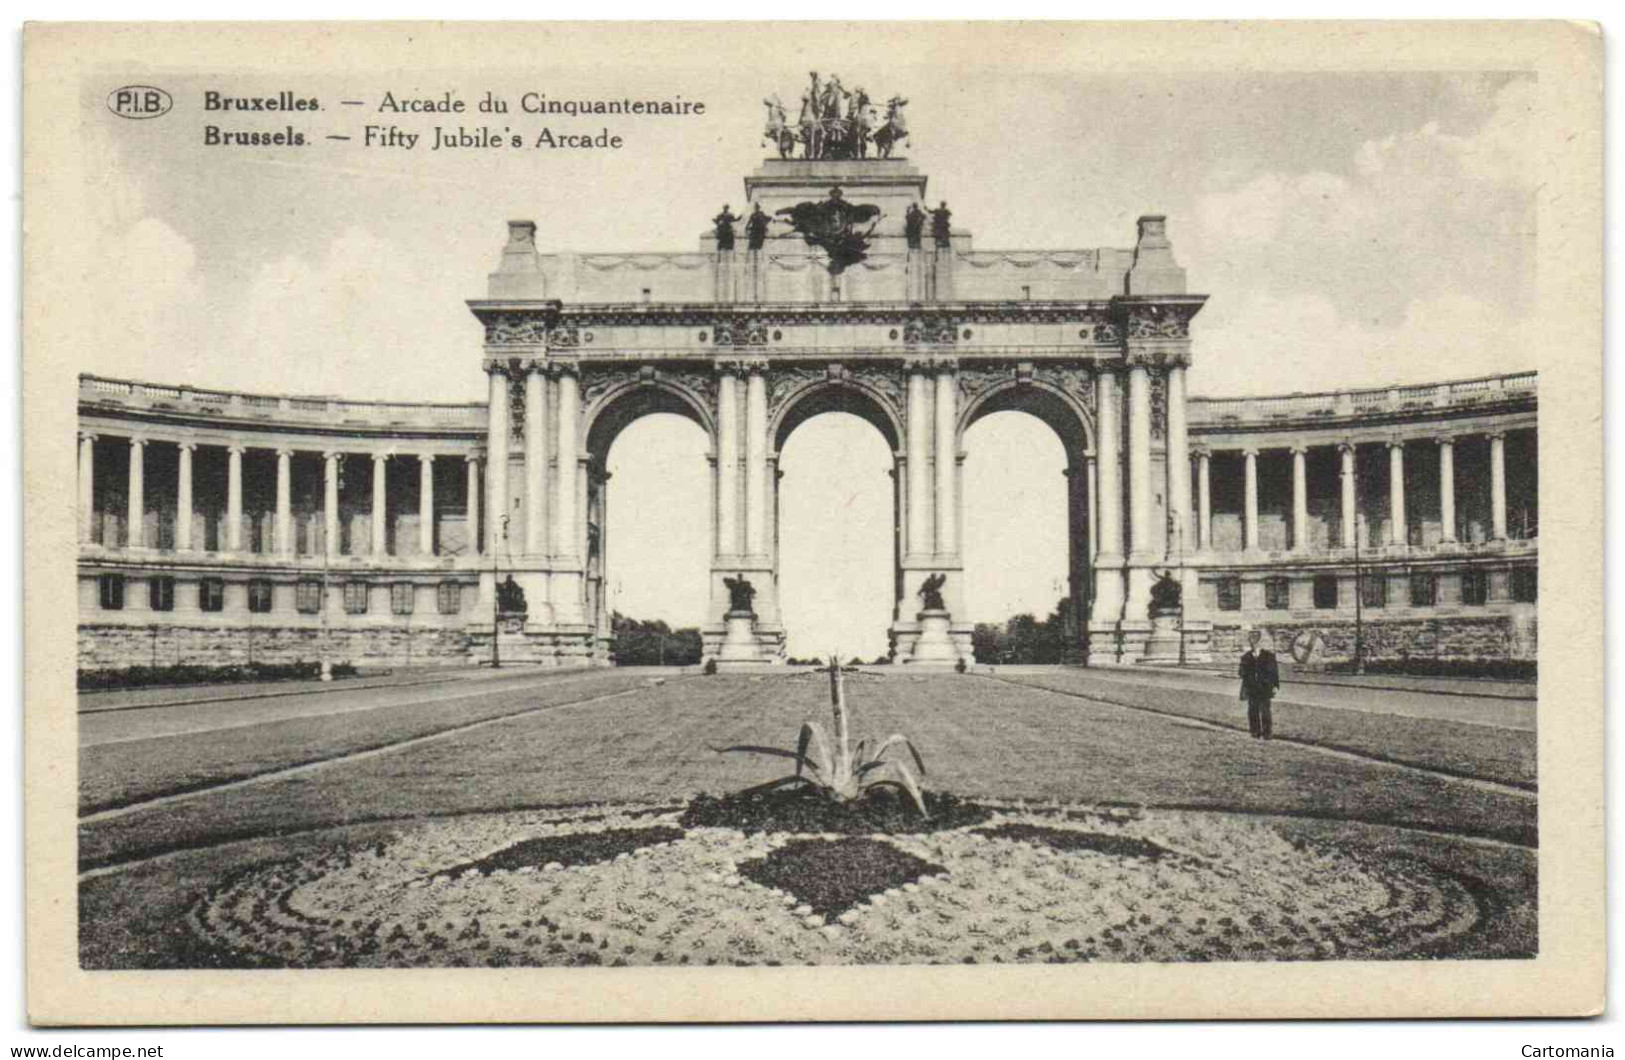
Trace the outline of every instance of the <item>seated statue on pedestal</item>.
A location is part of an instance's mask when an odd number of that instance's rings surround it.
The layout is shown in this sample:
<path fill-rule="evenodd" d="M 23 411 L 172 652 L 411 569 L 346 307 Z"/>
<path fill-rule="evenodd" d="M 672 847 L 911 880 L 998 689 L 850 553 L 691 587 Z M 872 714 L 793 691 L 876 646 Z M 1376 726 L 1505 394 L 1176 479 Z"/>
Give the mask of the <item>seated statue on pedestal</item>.
<path fill-rule="evenodd" d="M 1169 570 L 1164 570 L 1150 588 L 1150 617 L 1179 613 L 1182 609 L 1182 586 Z"/>
<path fill-rule="evenodd" d="M 749 581 L 741 573 L 732 578 L 724 577 L 724 583 L 730 594 L 730 612 L 741 613 L 753 613 L 753 599 L 756 591 Z"/>
<path fill-rule="evenodd" d="M 526 599 L 522 587 L 518 585 L 511 574 L 506 577 L 505 581 L 497 585 L 496 590 L 497 609 L 499 613 L 527 613 Z"/>
<path fill-rule="evenodd" d="M 919 594 L 922 599 L 922 611 L 943 611 L 947 610 L 941 591 L 946 579 L 946 575 L 942 573 L 935 573 L 927 578 L 919 590 Z"/>

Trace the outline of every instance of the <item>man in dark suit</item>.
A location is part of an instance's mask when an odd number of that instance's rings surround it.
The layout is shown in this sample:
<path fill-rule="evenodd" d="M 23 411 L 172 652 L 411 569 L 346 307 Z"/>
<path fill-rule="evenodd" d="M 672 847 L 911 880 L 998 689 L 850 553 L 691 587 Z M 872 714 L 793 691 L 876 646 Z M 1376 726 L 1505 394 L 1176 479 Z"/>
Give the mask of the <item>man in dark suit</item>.
<path fill-rule="evenodd" d="M 1248 635 L 1249 649 L 1241 657 L 1239 667 L 1241 686 L 1239 698 L 1247 701 L 1249 725 L 1252 737 L 1269 740 L 1272 735 L 1271 700 L 1280 683 L 1276 656 L 1267 649 L 1260 648 L 1261 632 L 1253 629 Z"/>

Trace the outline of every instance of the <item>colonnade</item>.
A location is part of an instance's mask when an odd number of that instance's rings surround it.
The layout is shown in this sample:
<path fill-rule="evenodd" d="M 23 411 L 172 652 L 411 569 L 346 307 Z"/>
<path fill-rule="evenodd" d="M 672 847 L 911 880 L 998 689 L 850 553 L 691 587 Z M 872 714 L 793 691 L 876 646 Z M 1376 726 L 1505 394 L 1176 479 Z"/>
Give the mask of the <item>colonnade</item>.
<path fill-rule="evenodd" d="M 416 459 L 420 474 L 418 554 L 435 555 L 434 453 L 401 454 L 384 450 L 365 451 L 319 450 L 323 459 L 323 550 L 330 559 L 341 555 L 339 528 L 339 462 L 347 456 L 372 459 L 371 557 L 388 556 L 387 539 L 388 499 L 385 476 L 389 459 Z M 129 457 L 126 491 L 127 549 L 149 548 L 144 533 L 147 449 L 156 444 L 170 444 L 178 449 L 174 550 L 180 552 L 202 551 L 194 537 L 194 455 L 199 443 L 188 441 L 166 441 L 135 434 L 128 437 Z M 223 444 L 227 452 L 226 506 L 220 552 L 244 553 L 244 455 L 255 447 L 236 441 Z M 276 456 L 275 506 L 271 554 L 292 559 L 296 552 L 292 509 L 293 447 L 281 446 L 272 449 Z M 79 538 L 84 545 L 94 542 L 96 433 L 82 432 L 79 436 Z M 469 499 L 477 497 L 481 458 L 468 454 L 465 459 Z M 478 541 L 478 505 L 470 503 L 467 508 L 470 543 Z"/>
<path fill-rule="evenodd" d="M 1407 545 L 1405 448 L 1408 443 L 1419 439 L 1392 437 L 1373 443 L 1385 446 L 1388 456 L 1389 527 L 1384 545 L 1393 546 Z M 1439 502 L 1442 543 L 1457 543 L 1455 449 L 1460 434 L 1429 435 L 1439 451 Z M 1310 550 L 1306 456 L 1313 446 L 1301 442 L 1280 446 L 1292 455 L 1291 552 Z M 1340 454 L 1340 547 L 1351 548 L 1356 538 L 1358 513 L 1356 451 L 1360 441 L 1346 440 L 1333 443 Z M 1505 450 L 1506 430 L 1483 432 L 1489 443 L 1491 540 L 1504 540 L 1508 537 Z M 1243 552 L 1260 551 L 1257 458 L 1267 447 L 1250 446 L 1241 449 L 1244 465 L 1243 511 Z M 1196 525 L 1198 552 L 1211 552 L 1213 547 L 1210 461 L 1215 449 L 1199 446 L 1193 454 L 1196 461 L 1198 515 Z"/>

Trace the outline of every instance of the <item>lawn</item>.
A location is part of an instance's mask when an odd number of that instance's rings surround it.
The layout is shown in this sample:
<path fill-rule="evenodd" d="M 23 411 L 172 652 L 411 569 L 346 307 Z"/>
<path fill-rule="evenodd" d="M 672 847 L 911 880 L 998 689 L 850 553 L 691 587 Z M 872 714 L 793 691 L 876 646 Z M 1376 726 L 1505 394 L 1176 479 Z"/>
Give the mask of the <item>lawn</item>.
<path fill-rule="evenodd" d="M 1272 713 L 1274 735 L 1456 775 L 1491 780 L 1533 791 L 1536 787 L 1537 735 L 1530 731 L 1292 703 L 1277 703 Z M 1163 689 L 1095 678 L 1085 671 L 1058 668 L 1047 672 L 1011 674 L 1002 680 L 1098 698 L 1115 703 L 1182 715 L 1246 732 L 1246 705 L 1227 692 Z"/>
<path fill-rule="evenodd" d="M 577 699 L 640 687 L 648 678 L 635 672 L 603 672 L 521 688 L 485 687 L 445 688 L 433 693 L 416 688 L 365 689 L 365 698 L 376 702 L 368 709 L 293 718 L 176 737 L 167 736 L 87 747 L 80 752 L 79 791 L 82 814 L 117 807 L 157 796 L 187 791 L 287 767 L 382 746 L 452 727 Z"/>
<path fill-rule="evenodd" d="M 829 717 L 827 682 L 821 675 L 683 677 L 648 686 L 645 674 L 607 674 L 442 704 L 383 709 L 105 747 L 96 759 L 101 792 L 161 792 L 312 760 L 481 719 L 516 716 L 399 750 L 81 825 L 80 866 L 90 870 L 137 862 L 81 883 L 81 958 L 87 967 L 198 967 L 246 960 L 231 948 L 212 949 L 186 927 L 199 895 L 241 883 L 240 910 L 276 908 L 253 874 L 290 858 L 326 859 L 335 877 L 359 871 L 345 851 L 416 842 L 459 865 L 500 865 L 533 852 L 523 845 L 494 861 L 503 836 L 529 836 L 526 814 L 558 814 L 556 807 L 647 803 L 677 811 L 693 794 L 731 792 L 784 774 L 788 762 L 714 750 L 737 742 L 791 747 L 804 717 Z M 1206 858 L 1223 857 L 1225 835 L 1254 842 L 1247 820 L 1355 866 L 1411 865 L 1442 884 L 1425 908 L 1458 918 L 1470 892 L 1483 914 L 1439 956 L 1502 956 L 1534 953 L 1536 799 L 1278 741 L 1267 744 L 1169 716 L 975 675 L 892 672 L 853 676 L 846 684 L 859 735 L 907 734 L 926 759 L 926 789 L 1006 805 L 1025 799 L 1037 814 L 970 839 L 910 840 L 902 845 L 923 862 L 1025 875 L 1035 909 L 1068 880 L 1057 857 L 1135 857 L 1166 833 L 1194 850 L 1213 811 Z M 730 939 L 778 922 L 768 869 L 752 868 L 769 838 L 705 840 L 703 828 L 671 852 L 636 850 L 631 862 L 537 892 L 539 901 L 589 900 L 611 871 L 639 881 L 651 871 L 725 913 Z M 1121 951 L 1086 933 L 1056 937 L 1078 947 L 1044 951 L 1043 959 L 1234 959 L 1186 924 L 1161 922 L 1118 929 Z M 782 935 L 775 953 L 790 961 L 914 959 L 890 948 L 883 922 L 862 903 L 823 936 Z M 1044 805 L 1114 806 L 1150 815 L 1139 838 L 1061 837 L 1060 853 L 1010 862 L 996 852 L 1052 833 Z M 1394 760 L 1413 755 L 1415 733 L 1385 717 L 1331 711 L 1342 725 L 1336 741 Z M 1494 778 L 1506 757 L 1486 752 L 1473 725 L 1434 729 L 1446 745 L 1433 752 L 1476 776 Z M 693 843 L 757 876 L 731 905 L 703 880 L 689 879 Z M 476 918 L 469 941 L 393 936 L 402 961 L 482 962 Z M 1163 691 L 1154 701 L 1158 711 L 1220 717 L 1197 693 Z M 1202 895 L 1197 863 L 1160 869 L 1151 860 L 1143 876 Z M 540 963 L 597 959 L 594 947 L 560 934 Z M 447 885 L 471 911 L 492 900 L 476 871 Z M 948 938 L 921 960 L 959 959 L 958 941 Z M 1254 844 L 1262 866 L 1279 862 L 1267 831 Z M 526 964 L 522 941 L 495 940 L 504 958 Z M 706 930 L 703 918 L 671 924 L 677 937 Z M 605 811 L 570 811 L 613 817 L 624 830 L 653 825 Z M 1292 944 L 1308 947 L 1309 927 L 1290 922 L 1270 930 L 1306 932 Z M 388 923 L 395 904 L 384 902 L 373 919 Z M 1490 845 L 1450 841 L 1455 835 L 1495 840 Z M 658 904 L 663 885 L 638 884 Z M 240 928 L 222 911 L 223 937 Z M 1407 943 L 1403 955 L 1425 955 L 1425 946 Z M 635 694 L 578 703 L 627 688 Z M 629 961 L 656 959 L 641 948 Z"/>
<path fill-rule="evenodd" d="M 815 677 L 685 677 L 603 704 L 566 705 L 395 753 L 135 813 L 81 827 L 80 859 L 88 867 L 234 839 L 393 818 L 583 803 L 681 800 L 698 793 L 733 791 L 785 773 L 777 760 L 718 754 L 709 749 L 738 743 L 792 745 L 802 718 L 827 714 L 827 687 Z M 1264 744 L 1187 725 L 1178 720 L 974 676 L 897 674 L 850 680 L 848 690 L 860 733 L 908 735 L 926 758 L 926 787 L 974 796 L 1210 808 L 1357 820 L 1490 837 L 1534 846 L 1536 834 L 1535 800 L 1376 765 L 1323 755 L 1286 743 Z M 190 760 L 189 738 L 159 741 L 176 761 Z M 526 692 L 534 706 L 543 695 L 580 696 L 562 686 Z M 135 768 L 133 758 L 112 759 L 107 769 Z M 311 719 L 288 726 L 329 726 L 329 719 Z M 302 756 L 313 745 L 292 740 Z M 141 745 L 114 745 L 128 755 Z M 348 732 L 356 716 L 340 716 Z"/>

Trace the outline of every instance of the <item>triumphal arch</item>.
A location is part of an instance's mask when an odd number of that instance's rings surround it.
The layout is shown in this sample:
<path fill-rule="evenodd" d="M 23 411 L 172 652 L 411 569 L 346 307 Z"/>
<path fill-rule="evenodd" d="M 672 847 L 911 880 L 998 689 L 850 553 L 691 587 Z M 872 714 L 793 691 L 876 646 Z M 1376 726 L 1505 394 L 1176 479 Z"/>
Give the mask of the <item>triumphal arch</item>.
<path fill-rule="evenodd" d="M 963 607 L 963 528 L 963 434 L 978 418 L 1003 409 L 1029 412 L 1052 427 L 1068 455 L 1071 596 L 1079 656 L 1105 651 L 1115 660 L 1143 655 L 1151 630 L 1152 584 L 1178 551 L 1191 489 L 1185 411 L 1192 322 L 1206 296 L 1188 293 L 1161 215 L 1142 216 L 1132 248 L 980 251 L 945 202 L 930 203 L 927 177 L 902 158 L 863 157 L 827 146 L 768 160 L 745 178 L 741 213 L 725 205 L 693 252 L 554 255 L 534 222 L 514 220 L 486 296 L 467 303 L 484 328 L 483 364 L 490 377 L 486 549 L 501 553 L 526 602 L 523 632 L 510 632 L 509 654 L 596 654 L 611 635 L 603 595 L 608 451 L 618 433 L 642 414 L 673 412 L 697 423 L 710 441 L 712 549 L 705 651 L 725 663 L 777 662 L 786 644 L 778 594 L 778 548 L 779 452 L 797 426 L 824 411 L 859 415 L 882 433 L 895 458 L 895 612 L 889 633 L 899 662 L 949 663 L 971 658 L 971 625 Z M 1188 654 L 1204 651 L 1195 619 L 1182 631 Z M 496 601 L 494 572 L 479 599 Z"/>
<path fill-rule="evenodd" d="M 962 548 L 964 434 L 981 416 L 1012 409 L 1041 418 L 1064 444 L 1070 535 L 1070 658 L 1093 665 L 1190 662 L 1239 651 L 1254 628 L 1302 662 L 1360 659 L 1533 660 L 1538 641 L 1538 394 L 1534 372 L 1324 393 L 1187 398 L 1192 322 L 1205 298 L 1188 292 L 1162 216 L 1141 216 L 1130 248 L 985 250 L 906 158 L 906 104 L 815 77 L 794 119 L 770 96 L 764 160 L 688 251 L 552 254 L 550 231 L 514 220 L 484 297 L 468 303 L 483 328 L 489 403 L 460 405 L 224 391 L 179 383 L 80 377 L 78 431 L 80 669 L 315 661 L 381 665 L 604 665 L 614 661 L 614 634 L 605 598 L 609 447 L 638 416 L 669 411 L 694 421 L 709 439 L 711 549 L 704 650 L 721 666 L 766 666 L 784 658 L 779 568 L 779 455 L 798 426 L 826 411 L 848 411 L 875 426 L 894 454 L 893 647 L 899 663 L 953 665 L 971 655 Z"/>

